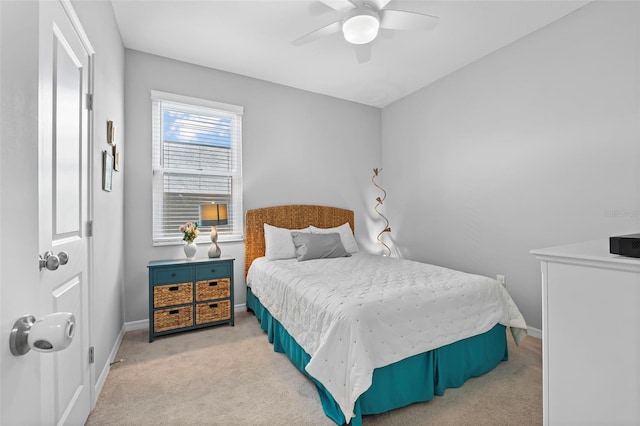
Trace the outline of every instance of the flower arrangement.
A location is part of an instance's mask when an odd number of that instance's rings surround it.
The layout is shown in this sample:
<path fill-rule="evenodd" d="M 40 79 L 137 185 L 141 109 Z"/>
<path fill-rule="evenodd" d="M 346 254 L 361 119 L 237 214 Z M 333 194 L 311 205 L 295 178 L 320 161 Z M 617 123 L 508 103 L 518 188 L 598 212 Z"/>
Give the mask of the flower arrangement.
<path fill-rule="evenodd" d="M 180 230 L 183 234 L 183 240 L 187 242 L 193 242 L 197 237 L 199 233 L 198 226 L 198 222 L 187 222 L 186 224 L 181 226 Z"/>

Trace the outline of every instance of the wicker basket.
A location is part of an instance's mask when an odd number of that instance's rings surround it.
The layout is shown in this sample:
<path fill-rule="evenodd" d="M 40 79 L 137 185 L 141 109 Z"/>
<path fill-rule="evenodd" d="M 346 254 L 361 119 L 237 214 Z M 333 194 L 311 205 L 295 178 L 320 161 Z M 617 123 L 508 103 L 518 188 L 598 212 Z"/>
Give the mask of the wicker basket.
<path fill-rule="evenodd" d="M 184 306 L 180 307 L 154 311 L 154 332 L 156 333 L 179 328 L 188 327 L 193 326 L 193 306 Z"/>
<path fill-rule="evenodd" d="M 230 278 L 220 278 L 222 279 L 200 281 L 196 282 L 196 302 L 226 298 L 230 297 Z"/>
<path fill-rule="evenodd" d="M 181 283 L 175 284 L 157 286 L 154 287 L 154 308 L 184 304 L 193 303 L 193 298 L 192 283 Z"/>
<path fill-rule="evenodd" d="M 230 300 L 224 300 L 219 302 L 201 303 L 196 305 L 196 324 L 204 324 L 219 321 L 228 320 L 231 316 L 231 305 Z"/>

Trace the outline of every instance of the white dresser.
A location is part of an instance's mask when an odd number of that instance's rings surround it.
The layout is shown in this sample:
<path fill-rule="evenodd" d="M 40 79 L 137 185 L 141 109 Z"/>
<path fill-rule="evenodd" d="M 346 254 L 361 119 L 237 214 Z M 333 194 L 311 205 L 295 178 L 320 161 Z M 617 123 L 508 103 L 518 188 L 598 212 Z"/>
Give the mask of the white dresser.
<path fill-rule="evenodd" d="M 531 251 L 541 262 L 542 279 L 543 363 L 543 405 L 545 425 L 640 425 L 640 259 L 609 254 L 609 239 L 582 243 L 536 250 Z"/>

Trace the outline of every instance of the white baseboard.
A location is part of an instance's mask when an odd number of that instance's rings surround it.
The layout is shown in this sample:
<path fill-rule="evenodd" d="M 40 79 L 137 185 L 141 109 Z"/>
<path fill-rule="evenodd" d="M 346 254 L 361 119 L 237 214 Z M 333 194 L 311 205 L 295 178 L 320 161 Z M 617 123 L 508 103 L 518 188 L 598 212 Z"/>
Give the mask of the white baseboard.
<path fill-rule="evenodd" d="M 95 385 L 94 391 L 94 395 L 95 399 L 92 403 L 92 407 L 95 407 L 95 403 L 96 404 L 109 372 L 110 372 L 111 363 L 113 362 L 116 356 L 119 349 L 125 333 L 125 326 L 124 324 L 120 331 L 109 355 L 107 361 L 98 378 Z"/>
<path fill-rule="evenodd" d="M 145 320 L 142 320 L 127 322 L 124 324 L 124 328 L 125 332 L 137 330 L 148 329 L 149 327 L 149 320 L 147 319 L 143 319 Z"/>
<path fill-rule="evenodd" d="M 530 327 L 528 327 L 528 335 L 542 340 L 543 336 L 542 330 L 536 328 Z"/>

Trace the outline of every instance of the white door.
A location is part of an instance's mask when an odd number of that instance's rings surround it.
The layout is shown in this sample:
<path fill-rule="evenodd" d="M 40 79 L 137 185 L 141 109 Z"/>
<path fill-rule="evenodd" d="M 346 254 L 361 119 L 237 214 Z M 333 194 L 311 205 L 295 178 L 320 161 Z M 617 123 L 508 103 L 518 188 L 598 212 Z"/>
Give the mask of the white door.
<path fill-rule="evenodd" d="M 39 291 L 41 313 L 70 312 L 74 314 L 76 323 L 74 340 L 67 349 L 55 353 L 32 355 L 41 357 L 41 394 L 43 423 L 83 425 L 90 411 L 91 398 L 89 348 L 89 276 L 87 226 L 89 198 L 89 159 L 87 94 L 89 89 L 90 55 L 60 2 L 45 1 L 40 3 L 39 78 L 39 250 L 41 255 L 48 251 L 58 256 L 62 251 L 68 255 L 68 262 L 55 270 L 41 269 Z"/>

